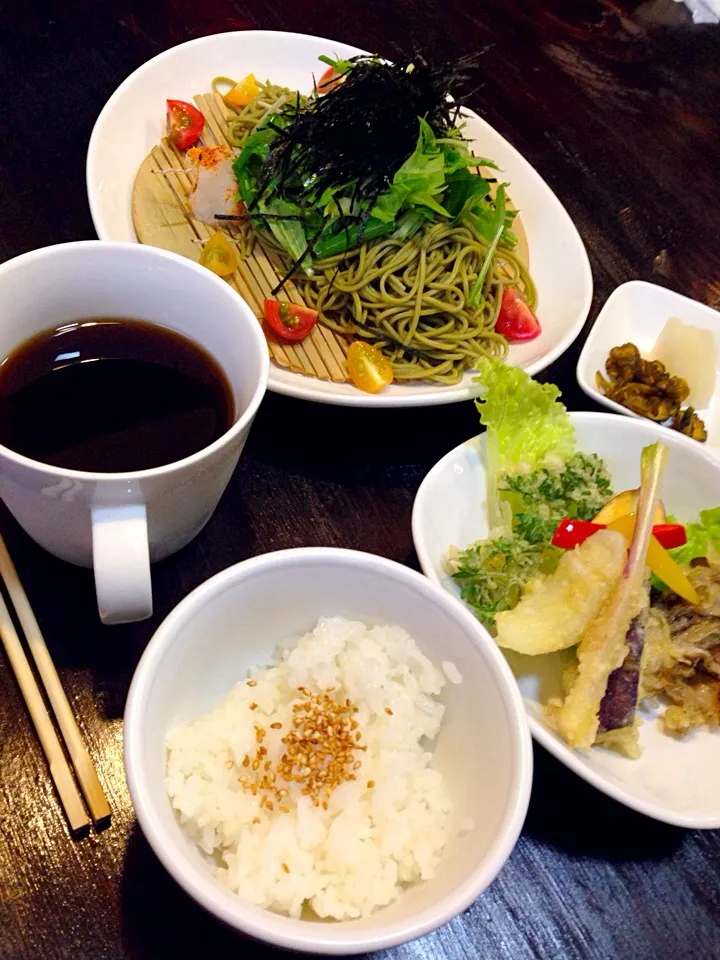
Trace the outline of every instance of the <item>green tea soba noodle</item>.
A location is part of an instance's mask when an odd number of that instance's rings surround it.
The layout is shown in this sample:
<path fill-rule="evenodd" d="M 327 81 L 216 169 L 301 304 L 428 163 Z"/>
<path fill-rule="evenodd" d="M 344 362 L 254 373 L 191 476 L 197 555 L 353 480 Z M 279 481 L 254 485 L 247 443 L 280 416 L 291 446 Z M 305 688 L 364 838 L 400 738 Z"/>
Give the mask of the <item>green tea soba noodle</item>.
<path fill-rule="evenodd" d="M 394 377 L 401 380 L 422 378 L 444 383 L 455 383 L 479 356 L 505 357 L 508 348 L 506 339 L 493 330 L 505 284 L 520 288 L 528 302 L 535 303 L 534 287 L 526 270 L 514 254 L 502 248 L 494 258 L 476 307 L 468 304 L 469 293 L 486 257 L 487 247 L 466 227 L 435 224 L 422 230 L 408 241 L 382 237 L 351 251 L 314 263 L 314 276 L 294 278 L 308 306 L 315 308 L 327 326 L 339 333 L 372 341 L 392 362 Z"/>
<path fill-rule="evenodd" d="M 504 357 L 509 349 L 506 339 L 494 330 L 505 285 L 517 288 L 531 308 L 535 308 L 536 290 L 526 267 L 510 247 L 498 246 L 475 303 L 470 304 L 470 293 L 486 258 L 488 246 L 468 225 L 435 222 L 421 228 L 409 240 L 387 236 L 365 242 L 361 246 L 313 263 L 312 274 L 298 270 L 293 279 L 308 306 L 318 311 L 319 321 L 340 335 L 371 342 L 391 361 L 395 380 L 423 379 L 445 384 L 457 383 L 480 356 Z M 244 108 L 229 106 L 234 113 L 229 120 L 229 142 L 238 149 L 264 119 L 298 97 L 297 93 L 269 82 L 258 84 L 261 93 Z M 268 230 L 261 226 L 254 233 L 289 265 L 288 256 Z M 231 78 L 215 77 L 212 90 L 222 95 L 222 86 L 236 84 Z M 248 233 L 239 249 L 250 252 L 253 229 L 248 222 L 243 229 Z"/>

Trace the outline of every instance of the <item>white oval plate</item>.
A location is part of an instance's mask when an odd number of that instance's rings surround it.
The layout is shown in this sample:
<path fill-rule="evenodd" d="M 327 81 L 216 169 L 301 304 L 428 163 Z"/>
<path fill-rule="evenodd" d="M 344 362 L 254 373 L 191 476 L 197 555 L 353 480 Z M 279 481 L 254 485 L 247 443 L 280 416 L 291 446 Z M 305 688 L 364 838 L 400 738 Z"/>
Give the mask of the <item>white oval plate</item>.
<path fill-rule="evenodd" d="M 544 720 L 541 704 L 561 693 L 560 676 L 564 662 L 562 654 L 532 657 L 505 652 L 519 685 L 534 738 L 569 768 L 603 792 L 639 812 L 674 825 L 690 828 L 720 828 L 720 733 L 702 730 L 680 741 L 660 732 L 654 710 L 643 710 L 640 735 L 643 757 L 634 761 L 597 746 L 588 751 L 572 751 Z M 671 455 L 662 496 L 667 509 L 684 521 L 696 520 L 699 510 L 720 505 L 720 465 L 695 442 L 649 422 L 600 413 L 571 413 L 579 450 L 596 453 L 605 459 L 616 491 L 638 486 L 640 449 L 660 438 L 670 447 Z M 429 578 L 459 598 L 459 589 L 442 567 L 442 558 L 451 544 L 462 548 L 488 535 L 486 512 L 486 468 L 484 436 L 475 437 L 451 451 L 433 467 L 422 483 L 415 500 L 412 520 L 413 538 L 422 569 Z"/>
<path fill-rule="evenodd" d="M 326 68 L 317 60 L 320 54 L 351 56 L 364 52 L 348 45 L 311 36 L 272 31 L 246 31 L 212 35 L 181 44 L 148 61 L 125 80 L 107 102 L 94 126 L 88 149 L 86 174 L 89 203 L 97 235 L 103 240 L 137 241 L 131 214 L 131 192 L 138 167 L 164 133 L 166 98 L 192 100 L 194 95 L 209 90 L 212 78 L 218 75 L 242 76 L 250 72 L 303 92 L 312 90 L 312 79 Z M 543 328 L 542 335 L 530 343 L 511 347 L 510 362 L 535 375 L 559 357 L 577 337 L 587 316 L 592 296 L 592 276 L 584 245 L 566 210 L 532 166 L 502 137 L 476 114 L 467 114 L 467 131 L 477 153 L 495 159 L 510 184 L 510 195 L 521 212 L 528 238 L 532 274 L 538 289 L 538 315 Z M 473 392 L 471 373 L 455 386 L 424 384 L 391 385 L 376 396 L 361 392 L 351 385 L 318 380 L 271 365 L 269 390 L 311 401 L 353 406 L 386 407 L 437 405 L 467 399 Z"/>
<path fill-rule="evenodd" d="M 716 346 L 716 374 L 714 394 L 708 407 L 696 410 L 708 429 L 707 449 L 716 456 L 720 456 L 720 313 L 706 305 L 661 286 L 642 281 L 630 281 L 616 288 L 608 299 L 594 323 L 580 355 L 576 370 L 577 381 L 582 390 L 597 402 L 618 413 L 640 419 L 644 418 L 602 394 L 595 385 L 595 372 L 605 370 L 605 363 L 611 349 L 629 341 L 634 343 L 645 357 L 649 354 L 670 317 L 677 317 L 687 324 L 711 331 L 714 335 Z"/>

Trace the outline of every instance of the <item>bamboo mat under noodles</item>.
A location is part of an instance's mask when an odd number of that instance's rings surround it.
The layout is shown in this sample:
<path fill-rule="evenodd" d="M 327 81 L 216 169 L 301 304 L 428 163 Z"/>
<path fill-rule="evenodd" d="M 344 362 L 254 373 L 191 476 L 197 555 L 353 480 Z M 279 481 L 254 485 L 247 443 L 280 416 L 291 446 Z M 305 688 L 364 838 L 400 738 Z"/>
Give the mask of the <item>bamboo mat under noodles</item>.
<path fill-rule="evenodd" d="M 160 247 L 199 261 L 203 242 L 218 228 L 232 238 L 237 235 L 237 228 L 229 223 L 210 226 L 192 217 L 188 200 L 192 184 L 188 162 L 182 152 L 176 150 L 165 137 L 141 164 L 134 185 L 132 199 L 132 214 L 137 235 L 140 242 Z M 318 323 L 306 339 L 295 345 L 284 345 L 268 341 L 271 357 L 279 366 L 324 380 L 343 382 L 348 380 L 345 361 L 348 345 L 346 340 Z M 260 320 L 263 315 L 263 299 L 273 297 L 272 291 L 282 275 L 282 267 L 271 252 L 256 241 L 252 254 L 245 260 L 238 259 L 238 268 L 229 280 Z M 230 112 L 218 94 L 195 96 L 196 104 L 203 114 L 206 122 L 201 141 L 204 146 L 227 144 L 227 118 Z M 294 284 L 287 282 L 284 297 L 301 305 L 303 301 Z"/>

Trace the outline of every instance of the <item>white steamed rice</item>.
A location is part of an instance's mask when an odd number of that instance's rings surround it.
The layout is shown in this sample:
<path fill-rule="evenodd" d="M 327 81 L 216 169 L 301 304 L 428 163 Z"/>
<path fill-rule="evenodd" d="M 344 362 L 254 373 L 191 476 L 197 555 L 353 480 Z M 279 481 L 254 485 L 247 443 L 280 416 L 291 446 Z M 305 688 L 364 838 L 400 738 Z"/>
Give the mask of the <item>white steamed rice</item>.
<path fill-rule="evenodd" d="M 251 671 L 255 686 L 241 680 L 209 715 L 171 731 L 167 740 L 167 790 L 181 825 L 213 862 L 217 881 L 250 902 L 298 918 L 306 906 L 320 917 L 342 920 L 364 916 L 398 898 L 405 884 L 433 877 L 448 837 L 451 803 L 442 775 L 432 767 L 432 755 L 421 741 L 436 738 L 445 710 L 436 698 L 447 681 L 460 682 L 458 669 L 446 661 L 439 670 L 419 650 L 411 636 L 398 626 L 370 626 L 340 618 L 324 618 L 292 647 L 281 650 L 269 666 Z M 355 716 L 368 751 L 356 755 L 362 762 L 357 781 L 341 783 L 329 797 L 327 810 L 314 806 L 296 783 L 291 784 L 287 812 L 260 810 L 260 799 L 241 787 L 242 761 L 256 749 L 255 724 L 266 728 L 267 759 L 278 763 L 285 749 L 280 740 L 290 724 L 301 685 L 316 694 L 335 687 L 334 698 L 350 698 L 359 709 Z M 282 722 L 282 730 L 269 729 L 272 722 Z"/>

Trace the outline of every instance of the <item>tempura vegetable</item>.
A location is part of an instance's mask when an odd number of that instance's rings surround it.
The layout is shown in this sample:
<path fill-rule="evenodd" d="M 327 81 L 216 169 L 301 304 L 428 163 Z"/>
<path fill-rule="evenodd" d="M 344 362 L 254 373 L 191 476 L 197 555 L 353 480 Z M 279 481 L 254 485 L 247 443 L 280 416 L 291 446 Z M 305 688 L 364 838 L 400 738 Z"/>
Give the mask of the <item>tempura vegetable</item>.
<path fill-rule="evenodd" d="M 644 610 L 631 621 L 626 637 L 627 652 L 623 663 L 610 674 L 605 693 L 601 702 L 599 714 L 600 730 L 606 731 L 633 726 L 638 700 L 641 664 L 645 640 L 646 611 Z"/>
<path fill-rule="evenodd" d="M 593 620 L 597 617 L 621 576 L 627 557 L 627 542 L 621 533 L 609 530 L 600 530 L 577 547 L 562 554 L 556 570 L 544 579 L 532 583 L 518 604 L 513 609 L 496 614 L 497 641 L 500 646 L 528 655 L 544 654 L 568 648 L 577 643 Z"/>
<path fill-rule="evenodd" d="M 666 468 L 669 452 L 664 444 L 658 442 L 642 450 L 642 481 L 639 498 L 637 520 L 628 559 L 622 574 L 599 614 L 591 621 L 578 646 L 578 676 L 573 688 L 554 715 L 559 731 L 572 747 L 589 749 L 595 740 L 600 726 L 600 707 L 607 688 L 610 675 L 624 663 L 627 653 L 626 637 L 632 620 L 642 611 L 645 601 L 643 588 L 646 572 L 645 561 L 663 476 Z"/>

